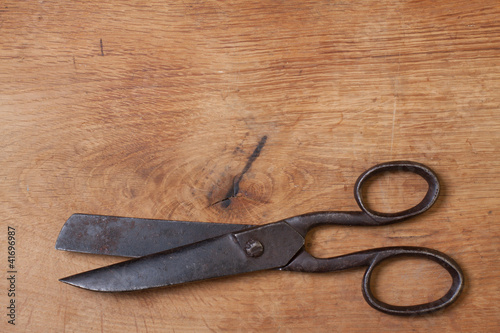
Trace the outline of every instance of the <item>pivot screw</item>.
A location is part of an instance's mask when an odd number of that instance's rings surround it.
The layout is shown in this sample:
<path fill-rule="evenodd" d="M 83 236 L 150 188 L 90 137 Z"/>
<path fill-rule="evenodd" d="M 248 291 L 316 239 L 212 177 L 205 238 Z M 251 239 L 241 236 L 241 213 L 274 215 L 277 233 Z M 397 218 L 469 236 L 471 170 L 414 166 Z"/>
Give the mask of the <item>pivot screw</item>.
<path fill-rule="evenodd" d="M 258 257 L 262 255 L 264 251 L 264 248 L 261 242 L 258 241 L 253 239 L 251 239 L 246 243 L 245 247 L 245 251 L 248 257 Z"/>

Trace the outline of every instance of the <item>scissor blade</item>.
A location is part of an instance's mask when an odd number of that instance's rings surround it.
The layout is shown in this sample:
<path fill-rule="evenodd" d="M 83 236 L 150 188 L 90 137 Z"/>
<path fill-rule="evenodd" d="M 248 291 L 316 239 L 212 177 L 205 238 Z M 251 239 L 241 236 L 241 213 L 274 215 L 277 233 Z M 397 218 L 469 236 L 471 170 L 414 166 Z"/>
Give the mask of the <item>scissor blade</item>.
<path fill-rule="evenodd" d="M 303 246 L 304 240 L 297 232 L 286 223 L 278 222 L 237 233 L 233 233 L 166 251 L 127 261 L 71 276 L 60 280 L 71 285 L 95 291 L 117 292 L 138 290 L 166 286 L 266 269 L 277 268 L 286 265 Z"/>
<path fill-rule="evenodd" d="M 196 242 L 252 227 L 252 225 L 194 222 L 146 219 L 97 215 L 73 214 L 63 226 L 56 242 L 56 249 L 77 252 L 128 257 L 139 257 L 175 248 Z"/>

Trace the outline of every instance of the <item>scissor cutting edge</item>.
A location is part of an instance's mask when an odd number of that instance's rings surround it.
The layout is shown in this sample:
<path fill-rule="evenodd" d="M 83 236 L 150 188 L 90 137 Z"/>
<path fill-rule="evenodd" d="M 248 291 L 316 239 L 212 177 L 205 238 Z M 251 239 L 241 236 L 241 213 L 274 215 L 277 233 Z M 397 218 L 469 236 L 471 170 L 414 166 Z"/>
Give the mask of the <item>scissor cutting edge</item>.
<path fill-rule="evenodd" d="M 354 195 L 362 211 L 354 212 L 325 212 L 311 213 L 260 226 L 250 226 L 235 224 L 217 224 L 193 222 L 149 220 L 75 214 L 65 224 L 58 239 L 56 248 L 81 252 L 140 257 L 61 279 L 61 281 L 83 288 L 99 291 L 130 291 L 177 284 L 268 269 L 309 272 L 326 272 L 368 266 L 361 286 L 365 300 L 376 309 L 390 314 L 403 315 L 422 314 L 438 310 L 454 302 L 462 290 L 464 279 L 461 269 L 453 259 L 435 250 L 418 247 L 393 247 L 373 249 L 331 258 L 320 259 L 312 256 L 304 249 L 304 238 L 311 228 L 325 224 L 362 225 L 376 226 L 402 221 L 425 211 L 431 207 L 439 193 L 439 183 L 436 176 L 428 167 L 414 162 L 401 161 L 380 164 L 369 169 L 360 176 L 355 185 Z M 410 306 L 394 306 L 377 300 L 370 289 L 370 279 L 374 268 L 383 261 L 394 256 L 418 256 L 435 261 L 448 271 L 452 278 L 452 286 L 444 296 L 433 302 Z M 422 176 L 428 183 L 428 190 L 422 201 L 414 207 L 397 213 L 382 213 L 369 209 L 364 203 L 360 192 L 366 180 L 377 173 L 396 170 L 409 171 Z M 139 246 L 132 246 L 134 250 L 127 250 L 127 242 L 135 243 L 134 236 L 138 235 L 134 229 L 137 223 L 140 227 L 142 240 L 138 239 Z M 119 244 L 112 244 L 109 240 L 117 237 L 127 240 Z M 91 246 L 83 245 L 90 239 L 94 239 Z M 76 234 L 82 241 L 72 242 Z M 176 241 L 167 240 L 173 237 Z"/>

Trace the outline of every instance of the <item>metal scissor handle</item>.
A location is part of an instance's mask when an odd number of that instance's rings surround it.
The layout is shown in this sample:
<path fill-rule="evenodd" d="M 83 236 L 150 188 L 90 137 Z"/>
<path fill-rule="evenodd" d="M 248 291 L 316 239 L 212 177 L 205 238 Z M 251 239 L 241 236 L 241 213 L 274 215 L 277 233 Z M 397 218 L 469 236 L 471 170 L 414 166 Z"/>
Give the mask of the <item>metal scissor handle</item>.
<path fill-rule="evenodd" d="M 362 285 L 362 293 L 367 303 L 374 308 L 385 313 L 396 315 L 409 315 L 424 314 L 436 311 L 449 305 L 457 299 L 461 292 L 464 282 L 464 276 L 458 264 L 450 257 L 436 250 L 420 247 L 387 247 L 367 250 L 332 258 L 315 258 L 304 250 L 300 252 L 298 256 L 281 270 L 307 272 L 329 272 L 342 270 L 359 267 L 368 266 L 363 278 Z M 438 300 L 418 305 L 404 306 L 396 306 L 381 301 L 376 298 L 373 293 L 370 286 L 370 279 L 375 268 L 385 260 L 398 256 L 406 256 L 419 257 L 431 260 L 436 262 L 448 271 L 452 278 L 452 285 L 446 294 Z"/>
<path fill-rule="evenodd" d="M 367 303 L 377 310 L 390 314 L 401 315 L 423 314 L 433 312 L 443 308 L 449 305 L 455 301 L 461 293 L 464 282 L 463 273 L 457 263 L 450 257 L 438 251 L 432 249 L 420 247 L 389 247 L 385 248 L 380 248 L 367 251 L 365 255 L 374 256 L 370 264 L 363 277 L 362 288 L 363 295 Z M 410 306 L 397 306 L 386 303 L 379 300 L 373 295 L 370 285 L 370 281 L 374 268 L 384 260 L 397 256 L 409 256 L 420 257 L 434 261 L 446 269 L 452 278 L 452 283 L 449 290 L 444 296 L 437 300 L 422 304 Z"/>
<path fill-rule="evenodd" d="M 422 213 L 429 209 L 434 203 L 438 197 L 440 188 L 438 179 L 436 175 L 431 169 L 424 165 L 416 162 L 406 161 L 396 161 L 379 164 L 369 169 L 360 175 L 357 180 L 354 187 L 354 196 L 356 201 L 363 212 L 379 224 L 393 223 L 407 219 L 411 217 Z M 385 213 L 376 211 L 369 208 L 365 203 L 361 192 L 364 184 L 372 177 L 385 171 L 404 171 L 414 173 L 422 177 L 428 183 L 428 189 L 426 194 L 422 200 L 415 206 L 405 210 L 393 213 Z"/>
<path fill-rule="evenodd" d="M 299 253 L 283 270 L 307 272 L 330 272 L 364 266 L 368 266 L 362 282 L 362 292 L 367 303 L 376 309 L 389 314 L 404 315 L 424 314 L 438 310 L 454 302 L 461 292 L 464 282 L 463 274 L 459 266 L 453 259 L 438 251 L 421 247 L 386 247 L 363 251 L 332 258 L 317 258 L 308 253 L 304 248 Z M 317 226 L 326 224 L 343 225 L 376 226 L 399 222 L 424 212 L 433 205 L 439 194 L 439 182 L 434 172 L 423 164 L 407 161 L 396 161 L 377 165 L 362 173 L 357 180 L 354 187 L 354 197 L 362 211 L 354 212 L 323 212 L 301 215 L 284 220 L 305 237 L 308 231 Z M 452 284 L 448 292 L 438 300 L 423 304 L 410 306 L 396 306 L 385 303 L 377 299 L 373 294 L 370 288 L 370 281 L 374 268 L 384 260 L 397 256 L 414 256 L 435 261 L 448 271 L 452 278 Z M 394 213 L 384 213 L 369 209 L 363 200 L 361 193 L 363 186 L 370 177 L 385 171 L 406 171 L 420 175 L 428 184 L 428 190 L 421 202 L 411 208 Z"/>
<path fill-rule="evenodd" d="M 384 225 L 402 221 L 424 212 L 432 206 L 438 197 L 440 187 L 438 179 L 436 175 L 431 169 L 424 165 L 416 162 L 408 161 L 394 161 L 376 165 L 361 174 L 356 181 L 354 188 L 354 197 L 361 211 L 337 211 L 317 212 L 301 215 L 283 220 L 291 225 L 305 237 L 308 231 L 313 228 L 322 225 L 329 225 L 372 226 Z M 386 171 L 404 171 L 414 173 L 422 177 L 428 184 L 428 189 L 426 194 L 422 200 L 413 207 L 405 210 L 393 213 L 385 213 L 376 211 L 369 208 L 364 201 L 361 193 L 364 186 L 371 177 Z"/>

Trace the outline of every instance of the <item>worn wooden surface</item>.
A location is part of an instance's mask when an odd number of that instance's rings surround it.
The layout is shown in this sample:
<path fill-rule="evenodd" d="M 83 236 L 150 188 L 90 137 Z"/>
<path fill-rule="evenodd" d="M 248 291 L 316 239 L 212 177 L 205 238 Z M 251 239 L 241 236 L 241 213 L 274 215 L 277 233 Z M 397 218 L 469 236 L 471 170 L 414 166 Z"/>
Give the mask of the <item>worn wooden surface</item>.
<path fill-rule="evenodd" d="M 461 1 L 113 1 L 2 1 L 0 9 L 0 142 L 1 271 L 7 276 L 7 226 L 16 228 L 16 326 L 7 324 L 8 280 L 0 279 L 1 331 L 66 332 L 287 331 L 496 331 L 500 326 L 500 272 L 499 257 L 500 167 L 500 6 L 498 1 Z M 318 275 L 269 271 L 177 287 L 127 294 L 99 294 L 58 283 L 59 278 L 120 260 L 56 251 L 53 246 L 63 223 L 73 212 L 168 219 L 259 224 L 311 211 L 357 209 L 352 193 L 355 178 L 375 163 L 402 159 L 414 160 L 430 165 L 439 175 L 443 190 L 437 204 L 427 213 L 408 222 L 380 228 L 323 227 L 308 236 L 309 251 L 319 256 L 331 256 L 379 246 L 428 246 L 449 254 L 463 266 L 467 280 L 463 295 L 453 307 L 433 315 L 415 318 L 392 317 L 375 311 L 364 302 L 359 288 L 363 270 Z M 449 279 L 438 266 L 419 259 L 386 264 L 377 275 L 377 294 L 384 300 L 400 304 L 428 301 L 446 290 Z M 373 206 L 389 210 L 414 204 L 426 189 L 421 180 L 410 176 L 394 179 L 385 176 L 373 182 L 368 192 Z M 238 195 L 221 204 L 263 136 L 268 136 L 260 155 L 241 179 Z"/>

